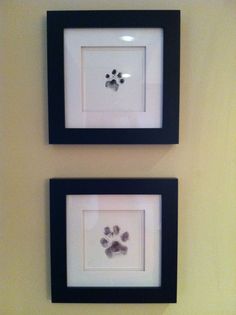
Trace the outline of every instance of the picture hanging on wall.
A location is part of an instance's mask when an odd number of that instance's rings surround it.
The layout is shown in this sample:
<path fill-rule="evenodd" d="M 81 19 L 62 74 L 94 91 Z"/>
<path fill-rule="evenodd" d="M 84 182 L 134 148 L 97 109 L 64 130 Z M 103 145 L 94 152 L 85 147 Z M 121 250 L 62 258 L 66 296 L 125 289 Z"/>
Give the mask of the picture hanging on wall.
<path fill-rule="evenodd" d="M 49 143 L 54 144 L 167 144 L 178 143 L 179 109 L 179 70 L 180 48 L 180 11 L 123 11 L 47 11 L 48 85 L 49 125 Z"/>
<path fill-rule="evenodd" d="M 176 302 L 177 255 L 177 179 L 50 179 L 51 266 L 51 294 L 52 302 L 64 303 L 68 302 L 81 303 L 172 303 Z"/>

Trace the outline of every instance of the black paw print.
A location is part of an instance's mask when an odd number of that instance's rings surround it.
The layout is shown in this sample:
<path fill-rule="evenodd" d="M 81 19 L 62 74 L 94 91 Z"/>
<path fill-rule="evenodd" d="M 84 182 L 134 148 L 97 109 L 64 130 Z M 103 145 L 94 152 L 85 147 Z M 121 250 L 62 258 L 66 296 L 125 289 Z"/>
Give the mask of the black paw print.
<path fill-rule="evenodd" d="M 128 251 L 128 247 L 122 244 L 122 242 L 125 242 L 129 240 L 129 233 L 127 232 L 120 234 L 120 228 L 118 225 L 114 225 L 111 231 L 110 227 L 105 227 L 104 230 L 104 237 L 100 239 L 101 246 L 102 245 L 105 249 L 105 254 L 110 258 L 114 257 L 116 255 L 126 255 Z"/>
<path fill-rule="evenodd" d="M 115 91 L 117 91 L 119 89 L 119 85 L 124 83 L 125 81 L 123 77 L 122 79 L 122 73 L 117 71 L 118 70 L 114 69 L 113 70 L 111 73 L 111 75 L 107 73 L 105 76 L 105 77 L 107 80 L 105 84 L 105 87 L 110 88 Z"/>

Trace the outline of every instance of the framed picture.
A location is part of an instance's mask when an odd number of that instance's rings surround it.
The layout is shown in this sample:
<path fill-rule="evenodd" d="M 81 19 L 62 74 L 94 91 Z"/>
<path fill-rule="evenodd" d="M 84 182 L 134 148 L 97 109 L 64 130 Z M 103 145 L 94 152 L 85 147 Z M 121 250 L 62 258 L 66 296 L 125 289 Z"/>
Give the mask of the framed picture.
<path fill-rule="evenodd" d="M 180 11 L 156 11 L 47 11 L 48 88 L 49 120 L 49 143 L 54 144 L 169 144 L 178 143 L 179 115 L 179 70 L 180 48 Z"/>
<path fill-rule="evenodd" d="M 51 270 L 51 294 L 52 302 L 103 303 L 176 303 L 177 253 L 177 179 L 50 179 Z"/>

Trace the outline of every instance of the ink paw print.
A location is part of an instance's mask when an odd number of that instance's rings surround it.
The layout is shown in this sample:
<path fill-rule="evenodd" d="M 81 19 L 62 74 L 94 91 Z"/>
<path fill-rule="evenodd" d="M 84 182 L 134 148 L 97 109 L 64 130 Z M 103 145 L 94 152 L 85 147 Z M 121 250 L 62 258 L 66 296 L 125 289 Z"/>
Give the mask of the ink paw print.
<path fill-rule="evenodd" d="M 118 91 L 120 84 L 123 84 L 125 81 L 123 77 L 122 78 L 122 73 L 117 71 L 116 69 L 113 69 L 111 73 L 111 74 L 106 73 L 105 77 L 107 80 L 105 84 L 105 87 L 110 88 L 114 91 Z"/>
<path fill-rule="evenodd" d="M 104 235 L 105 236 L 100 239 L 100 243 L 105 249 L 106 247 L 105 252 L 106 256 L 110 258 L 114 257 L 117 255 L 126 255 L 128 251 L 128 247 L 123 244 L 123 243 L 128 241 L 129 239 L 129 233 L 127 232 L 120 233 L 120 227 L 116 224 L 111 230 L 108 226 L 104 228 Z"/>

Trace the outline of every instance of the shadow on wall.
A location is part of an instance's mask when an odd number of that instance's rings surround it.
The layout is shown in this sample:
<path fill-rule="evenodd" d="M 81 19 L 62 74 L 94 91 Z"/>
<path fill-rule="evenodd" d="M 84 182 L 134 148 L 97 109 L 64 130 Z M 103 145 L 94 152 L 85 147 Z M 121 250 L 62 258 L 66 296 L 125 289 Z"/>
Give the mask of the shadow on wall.
<path fill-rule="evenodd" d="M 43 15 L 41 26 L 42 36 L 41 35 L 42 58 L 41 63 L 43 71 L 42 81 L 43 92 L 42 90 L 43 96 L 43 113 L 43 127 L 44 131 L 43 135 L 44 135 L 43 143 L 48 144 L 48 107 L 47 88 L 47 39 L 47 31 L 46 12 L 44 17 Z"/>
<path fill-rule="evenodd" d="M 45 260 L 46 279 L 45 280 L 46 286 L 46 290 L 45 290 L 47 297 L 48 300 L 51 300 L 51 282 L 50 277 L 51 279 L 50 264 L 50 211 L 49 192 L 49 182 L 50 181 L 46 180 L 44 182 L 44 190 L 43 188 L 44 194 L 44 201 L 45 221 L 45 229 L 46 233 L 45 238 L 45 251 L 46 255 Z"/>

